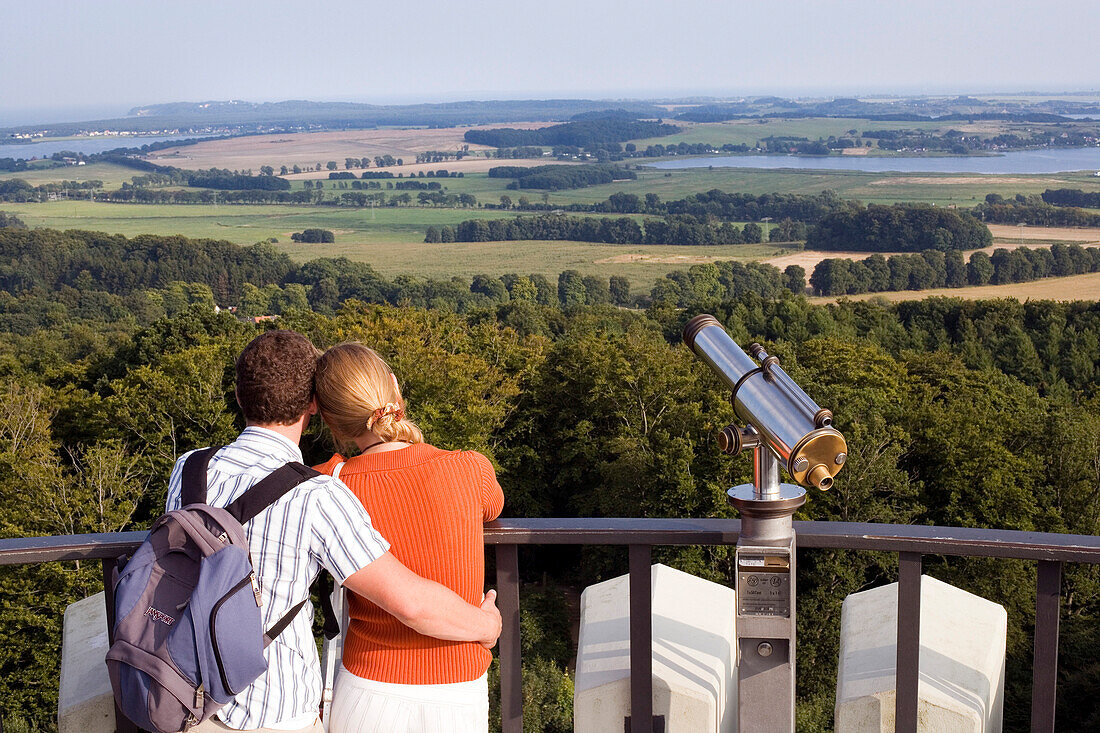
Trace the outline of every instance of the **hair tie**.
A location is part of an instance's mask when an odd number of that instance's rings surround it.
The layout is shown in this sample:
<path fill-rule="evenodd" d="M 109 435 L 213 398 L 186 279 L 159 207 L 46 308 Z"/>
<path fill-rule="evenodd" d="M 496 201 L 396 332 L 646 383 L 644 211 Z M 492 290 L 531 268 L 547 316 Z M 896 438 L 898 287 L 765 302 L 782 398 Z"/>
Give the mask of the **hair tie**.
<path fill-rule="evenodd" d="M 375 422 L 386 416 L 393 416 L 395 421 L 401 421 L 404 417 L 404 411 L 399 403 L 388 403 L 383 407 L 379 408 L 374 411 L 367 422 L 367 430 L 372 429 Z"/>

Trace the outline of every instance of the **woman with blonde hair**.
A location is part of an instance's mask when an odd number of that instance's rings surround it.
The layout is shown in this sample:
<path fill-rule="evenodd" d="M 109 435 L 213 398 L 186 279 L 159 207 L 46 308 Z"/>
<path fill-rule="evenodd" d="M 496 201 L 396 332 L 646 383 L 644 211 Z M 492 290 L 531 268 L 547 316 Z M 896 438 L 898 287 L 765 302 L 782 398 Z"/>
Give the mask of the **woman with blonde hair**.
<path fill-rule="evenodd" d="M 496 518 L 503 508 L 503 495 L 490 462 L 481 454 L 470 451 L 445 451 L 426 444 L 419 428 L 408 419 L 397 378 L 378 354 L 360 343 L 344 343 L 327 350 L 319 360 L 315 380 L 319 413 L 337 441 L 359 450 L 351 459 L 336 455 L 317 470 L 339 477 L 367 508 L 375 528 L 390 541 L 393 554 L 417 574 L 444 584 L 475 605 L 483 599 L 484 579 L 483 523 Z M 330 733 L 445 733 L 486 732 L 488 725 L 488 697 L 486 673 L 492 657 L 488 649 L 476 643 L 448 642 L 420 635 L 369 601 L 349 593 L 350 622 L 343 648 L 343 665 L 337 680 L 328 729 Z"/>

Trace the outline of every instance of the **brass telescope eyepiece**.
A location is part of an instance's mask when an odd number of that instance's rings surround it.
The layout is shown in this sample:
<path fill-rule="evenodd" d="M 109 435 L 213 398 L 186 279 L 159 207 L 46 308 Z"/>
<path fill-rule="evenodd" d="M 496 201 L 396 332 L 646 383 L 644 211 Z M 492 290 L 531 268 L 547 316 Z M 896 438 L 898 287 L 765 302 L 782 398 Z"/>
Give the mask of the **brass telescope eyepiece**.
<path fill-rule="evenodd" d="M 827 490 L 832 487 L 834 478 L 847 460 L 847 446 L 843 435 L 833 427 L 833 412 L 815 403 L 781 367 L 777 357 L 768 354 L 760 344 L 749 345 L 750 356 L 736 344 L 716 318 L 705 313 L 692 319 L 684 327 L 683 338 L 686 345 L 732 389 L 731 401 L 738 418 L 751 428 L 740 428 L 736 424 L 725 427 L 718 435 L 719 448 L 732 456 L 750 447 L 770 450 L 783 465 L 793 480 L 802 485 Z"/>

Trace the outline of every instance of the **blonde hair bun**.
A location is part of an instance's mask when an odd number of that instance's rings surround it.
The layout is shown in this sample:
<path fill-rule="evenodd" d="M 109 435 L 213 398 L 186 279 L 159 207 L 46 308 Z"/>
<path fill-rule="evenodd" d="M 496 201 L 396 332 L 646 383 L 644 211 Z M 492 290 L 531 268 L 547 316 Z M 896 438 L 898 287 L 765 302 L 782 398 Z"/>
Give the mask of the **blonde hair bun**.
<path fill-rule="evenodd" d="M 382 358 L 373 350 L 359 342 L 346 342 L 328 349 L 318 360 L 315 382 L 315 390 L 318 407 L 322 418 L 338 441 L 353 442 L 368 432 L 372 432 L 385 442 L 401 441 L 411 443 L 423 443 L 423 435 L 419 428 L 405 417 L 405 405 L 396 376 Z"/>

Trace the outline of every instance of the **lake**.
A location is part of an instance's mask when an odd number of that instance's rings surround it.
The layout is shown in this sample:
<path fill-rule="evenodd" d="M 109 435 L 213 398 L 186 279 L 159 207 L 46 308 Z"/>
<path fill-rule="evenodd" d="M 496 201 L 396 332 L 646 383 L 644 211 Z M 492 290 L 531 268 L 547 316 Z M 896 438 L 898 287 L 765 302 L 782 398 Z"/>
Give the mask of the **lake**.
<path fill-rule="evenodd" d="M 927 173 L 1021 174 L 1045 174 L 1084 170 L 1100 171 L 1100 147 L 1058 148 L 1009 152 L 994 156 L 940 157 L 803 156 L 769 155 L 720 156 L 697 158 L 685 158 L 646 164 L 651 167 L 661 169 L 681 169 L 715 167 L 859 171 L 872 172 Z"/>
<path fill-rule="evenodd" d="M 189 135 L 153 136 L 98 137 L 83 137 L 60 140 L 45 139 L 41 142 L 0 144 L 0 158 L 28 159 L 33 158 L 46 158 L 63 151 L 72 151 L 85 154 L 99 153 L 121 147 L 136 147 L 157 142 L 198 138 L 204 135 Z"/>

